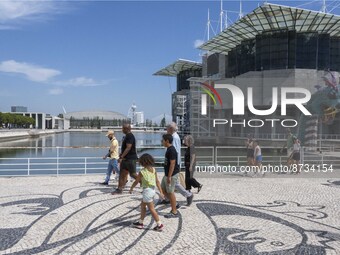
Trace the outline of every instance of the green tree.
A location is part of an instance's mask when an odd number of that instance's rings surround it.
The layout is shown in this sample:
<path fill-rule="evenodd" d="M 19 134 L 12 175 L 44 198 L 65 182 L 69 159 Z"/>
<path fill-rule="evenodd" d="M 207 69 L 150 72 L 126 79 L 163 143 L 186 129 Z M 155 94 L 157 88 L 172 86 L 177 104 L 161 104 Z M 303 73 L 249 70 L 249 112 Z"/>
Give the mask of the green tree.
<path fill-rule="evenodd" d="M 161 128 L 162 127 L 165 127 L 166 121 L 165 117 L 163 117 L 160 123 Z"/>

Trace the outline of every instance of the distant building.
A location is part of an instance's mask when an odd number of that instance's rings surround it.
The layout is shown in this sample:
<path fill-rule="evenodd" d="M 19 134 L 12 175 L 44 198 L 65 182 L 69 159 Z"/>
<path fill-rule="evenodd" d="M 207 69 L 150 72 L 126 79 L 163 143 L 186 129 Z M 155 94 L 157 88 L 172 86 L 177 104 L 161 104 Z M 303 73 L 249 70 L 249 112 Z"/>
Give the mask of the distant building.
<path fill-rule="evenodd" d="M 179 131 L 182 133 L 188 133 L 190 130 L 190 107 L 189 103 L 190 91 L 190 81 L 187 80 L 192 77 L 202 77 L 202 65 L 203 64 L 188 60 L 180 59 L 169 65 L 154 73 L 154 75 L 176 77 L 177 79 L 177 87 L 176 91 L 172 95 L 172 120 L 177 123 Z"/>
<path fill-rule="evenodd" d="M 135 112 L 135 119 L 134 117 L 135 123 L 132 124 L 139 126 L 137 125 L 143 125 L 145 123 L 144 118 L 144 113 L 142 112 Z"/>
<path fill-rule="evenodd" d="M 34 125 L 30 128 L 41 129 L 46 129 L 46 115 L 45 113 L 33 112 L 11 112 L 20 115 L 21 115 L 33 118 L 35 121 L 35 125 Z"/>
<path fill-rule="evenodd" d="M 47 114 L 45 120 L 46 118 L 46 129 L 64 129 L 64 119 L 56 116 L 52 116 L 49 114 Z"/>
<path fill-rule="evenodd" d="M 27 107 L 23 106 L 11 106 L 11 112 L 14 113 L 14 112 L 17 113 L 17 112 L 20 113 L 26 113 L 27 111 Z"/>
<path fill-rule="evenodd" d="M 75 128 L 99 128 L 106 127 L 121 126 L 124 122 L 129 122 L 127 116 L 124 115 L 117 112 L 109 111 L 81 111 L 77 112 L 71 112 L 64 114 L 64 129 Z"/>
<path fill-rule="evenodd" d="M 145 123 L 144 116 L 144 112 L 138 112 L 136 111 L 137 107 L 135 103 L 133 103 L 129 109 L 128 111 L 128 115 L 127 116 L 130 121 L 131 124 L 135 126 L 144 125 Z"/>

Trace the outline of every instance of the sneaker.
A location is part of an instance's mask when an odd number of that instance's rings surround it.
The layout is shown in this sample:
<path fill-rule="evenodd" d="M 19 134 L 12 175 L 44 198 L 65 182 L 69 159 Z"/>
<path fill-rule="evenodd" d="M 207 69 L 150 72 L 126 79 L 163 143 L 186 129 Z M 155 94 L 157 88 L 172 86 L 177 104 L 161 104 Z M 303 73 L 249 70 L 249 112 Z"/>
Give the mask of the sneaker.
<path fill-rule="evenodd" d="M 101 182 L 103 183 L 99 183 L 102 185 L 108 185 L 108 182 Z"/>
<path fill-rule="evenodd" d="M 138 221 L 133 223 L 132 222 L 133 227 L 140 229 L 143 229 L 144 227 L 144 225 Z"/>
<path fill-rule="evenodd" d="M 178 213 L 174 214 L 171 210 L 168 214 L 164 215 L 165 218 L 177 218 L 178 217 Z"/>
<path fill-rule="evenodd" d="M 199 193 L 203 186 L 201 183 L 198 188 L 197 194 L 198 193 Z"/>
<path fill-rule="evenodd" d="M 170 204 L 170 201 L 167 201 L 164 199 L 160 201 L 156 204 L 160 205 L 165 204 L 163 205 L 167 204 Z"/>
<path fill-rule="evenodd" d="M 110 193 L 113 195 L 122 194 L 122 190 L 121 190 L 117 188 L 118 189 L 116 189 L 112 192 Z"/>
<path fill-rule="evenodd" d="M 192 204 L 193 198 L 193 194 L 189 197 L 187 197 L 187 206 L 190 206 Z"/>
<path fill-rule="evenodd" d="M 179 209 L 181 207 L 179 203 L 176 203 L 176 209 Z"/>
<path fill-rule="evenodd" d="M 157 225 L 157 226 L 153 228 L 153 230 L 158 231 L 162 231 L 164 227 L 164 226 L 162 223 L 161 225 Z"/>

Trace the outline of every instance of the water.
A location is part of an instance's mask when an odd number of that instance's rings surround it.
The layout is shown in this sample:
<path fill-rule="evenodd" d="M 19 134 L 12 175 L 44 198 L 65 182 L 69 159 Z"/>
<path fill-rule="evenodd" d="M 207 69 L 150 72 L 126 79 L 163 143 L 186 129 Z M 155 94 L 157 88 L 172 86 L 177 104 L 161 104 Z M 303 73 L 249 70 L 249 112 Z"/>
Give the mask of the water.
<path fill-rule="evenodd" d="M 107 162 L 101 158 L 108 153 L 109 141 L 104 132 L 68 132 L 44 136 L 37 138 L 29 138 L 6 142 L 0 142 L 0 175 L 21 175 L 34 174 L 73 174 L 96 173 L 105 173 L 107 166 Z M 164 160 L 165 149 L 161 144 L 162 133 L 142 132 L 134 132 L 137 147 L 144 147 L 138 149 L 138 156 L 144 153 L 148 153 L 154 156 L 159 168 L 156 170 L 162 170 L 161 164 Z M 224 164 L 245 164 L 246 148 L 220 148 L 216 150 L 218 158 L 217 163 Z M 196 148 L 197 159 L 200 163 L 204 164 L 213 165 L 214 156 L 214 148 L 208 148 Z M 276 150 L 267 151 L 263 150 L 266 156 L 278 156 Z M 114 132 L 120 144 L 124 134 L 121 132 Z M 182 150 L 182 162 L 184 154 L 184 147 Z"/>
<path fill-rule="evenodd" d="M 87 161 L 89 173 L 105 172 L 107 161 L 102 160 L 102 157 L 108 152 L 109 142 L 108 138 L 105 136 L 106 132 L 101 132 L 68 132 L 44 136 L 37 138 L 26 138 L 14 141 L 4 142 L 0 142 L 0 175 L 26 175 L 29 168 L 30 174 L 56 174 L 56 163 L 58 163 L 58 170 L 62 175 L 65 171 L 62 169 L 71 168 L 74 170 L 67 172 L 72 174 L 84 173 L 84 157 L 88 157 Z M 161 144 L 161 139 L 162 133 L 142 132 L 134 132 L 137 147 L 158 147 L 139 150 L 139 154 L 147 152 L 157 157 L 164 156 L 164 150 Z M 114 132 L 120 144 L 124 135 L 122 132 Z"/>

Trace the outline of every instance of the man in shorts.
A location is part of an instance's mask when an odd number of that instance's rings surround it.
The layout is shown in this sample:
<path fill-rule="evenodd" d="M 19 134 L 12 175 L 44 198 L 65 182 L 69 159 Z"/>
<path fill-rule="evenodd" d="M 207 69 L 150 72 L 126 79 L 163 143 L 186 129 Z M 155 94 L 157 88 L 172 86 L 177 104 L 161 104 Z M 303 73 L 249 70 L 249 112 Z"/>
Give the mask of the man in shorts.
<path fill-rule="evenodd" d="M 164 170 L 164 176 L 161 182 L 161 187 L 164 195 L 169 198 L 171 206 L 171 212 L 163 217 L 170 218 L 177 217 L 178 215 L 176 205 L 177 205 L 176 198 L 174 193 L 176 184 L 178 180 L 179 176 L 179 166 L 177 160 L 177 152 L 175 148 L 172 144 L 173 138 L 171 134 L 164 134 L 162 142 L 163 146 L 167 148 L 165 155 Z"/>
<path fill-rule="evenodd" d="M 130 124 L 124 124 L 122 128 L 122 132 L 126 135 L 125 136 L 122 142 L 121 153 L 119 157 L 120 169 L 119 184 L 117 189 L 110 194 L 121 194 L 126 184 L 128 175 L 135 179 L 137 178 L 136 169 L 136 162 L 138 158 L 137 156 L 136 149 L 136 141 L 134 136 L 131 131 L 131 127 Z"/>

